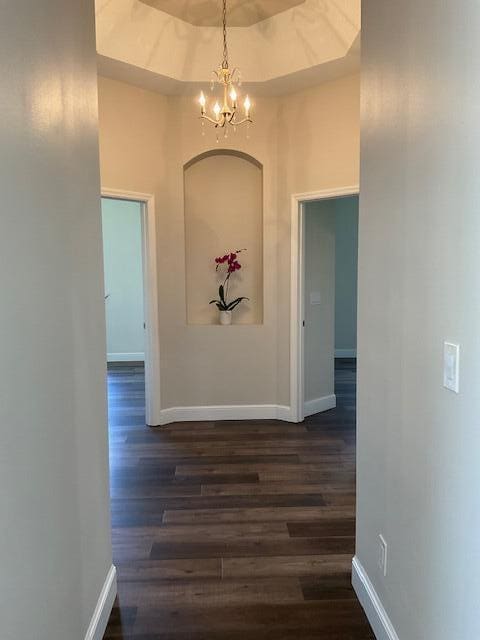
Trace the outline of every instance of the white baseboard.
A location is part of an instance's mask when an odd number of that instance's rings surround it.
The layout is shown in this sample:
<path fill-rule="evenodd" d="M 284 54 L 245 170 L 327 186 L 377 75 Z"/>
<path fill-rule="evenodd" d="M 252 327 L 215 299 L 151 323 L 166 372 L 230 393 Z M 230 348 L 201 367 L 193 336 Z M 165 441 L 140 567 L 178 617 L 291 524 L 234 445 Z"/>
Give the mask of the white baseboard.
<path fill-rule="evenodd" d="M 296 422 L 292 414 L 292 410 L 290 406 L 280 405 L 276 405 L 276 419 L 283 421 L 290 422 Z"/>
<path fill-rule="evenodd" d="M 107 362 L 118 362 L 139 361 L 145 361 L 145 355 L 142 351 L 137 353 L 107 353 Z"/>
<path fill-rule="evenodd" d="M 356 358 L 357 356 L 357 350 L 355 349 L 335 349 L 335 350 L 334 354 L 335 358 Z"/>
<path fill-rule="evenodd" d="M 287 421 L 293 421 L 290 407 L 279 405 L 228 405 L 224 406 L 198 406 L 176 407 L 166 408 L 161 411 L 161 417 L 160 426 L 177 422 L 202 421 L 239 420 L 246 420 L 275 419 Z"/>
<path fill-rule="evenodd" d="M 108 573 L 98 599 L 96 607 L 85 636 L 85 640 L 102 640 L 104 634 L 117 592 L 116 569 L 113 564 Z"/>
<path fill-rule="evenodd" d="M 363 567 L 356 556 L 352 559 L 352 585 L 363 608 L 377 639 L 378 640 L 400 640 L 371 582 Z"/>
<path fill-rule="evenodd" d="M 304 407 L 304 416 L 307 417 L 314 414 L 326 411 L 332 409 L 336 407 L 336 394 L 330 394 L 332 395 L 325 396 L 311 400 L 305 402 Z"/>

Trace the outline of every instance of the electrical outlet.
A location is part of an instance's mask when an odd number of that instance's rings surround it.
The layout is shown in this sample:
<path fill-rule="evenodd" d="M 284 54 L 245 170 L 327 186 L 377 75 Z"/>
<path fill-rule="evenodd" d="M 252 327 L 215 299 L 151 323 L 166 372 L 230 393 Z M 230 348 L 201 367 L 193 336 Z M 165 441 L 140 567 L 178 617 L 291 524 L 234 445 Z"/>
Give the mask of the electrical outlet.
<path fill-rule="evenodd" d="M 384 577 L 387 575 L 387 553 L 388 549 L 387 544 L 384 537 L 380 533 L 379 538 L 379 550 L 378 563 L 379 567 L 382 572 Z"/>

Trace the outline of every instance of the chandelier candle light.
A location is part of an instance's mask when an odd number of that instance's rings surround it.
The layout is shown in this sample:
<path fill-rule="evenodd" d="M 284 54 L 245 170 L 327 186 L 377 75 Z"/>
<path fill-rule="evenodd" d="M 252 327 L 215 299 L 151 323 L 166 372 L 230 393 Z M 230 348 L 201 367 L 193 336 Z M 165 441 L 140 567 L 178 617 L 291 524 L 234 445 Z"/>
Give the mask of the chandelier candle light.
<path fill-rule="evenodd" d="M 241 85 L 241 74 L 237 68 L 231 70 L 229 66 L 228 56 L 227 35 L 227 0 L 223 0 L 223 59 L 221 64 L 217 70 L 213 72 L 212 77 L 211 88 L 212 92 L 217 82 L 223 90 L 223 95 L 220 101 L 217 98 L 212 108 L 213 118 L 207 114 L 207 98 L 202 90 L 199 99 L 201 111 L 202 127 L 205 121 L 212 123 L 217 131 L 217 143 L 219 129 L 224 129 L 224 137 L 228 137 L 228 129 L 231 125 L 235 130 L 237 126 L 247 123 L 247 131 L 251 122 L 251 110 L 252 104 L 247 94 L 243 103 L 244 111 L 243 117 L 238 115 L 239 88 Z"/>

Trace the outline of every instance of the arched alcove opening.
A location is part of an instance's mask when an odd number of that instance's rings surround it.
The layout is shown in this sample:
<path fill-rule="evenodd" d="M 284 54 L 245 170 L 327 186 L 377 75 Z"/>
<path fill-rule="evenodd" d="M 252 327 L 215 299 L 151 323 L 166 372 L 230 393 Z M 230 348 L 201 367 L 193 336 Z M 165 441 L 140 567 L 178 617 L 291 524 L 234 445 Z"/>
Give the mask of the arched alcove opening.
<path fill-rule="evenodd" d="M 234 313 L 234 324 L 261 324 L 263 320 L 263 167 L 253 156 L 237 151 L 219 149 L 204 153 L 190 160 L 184 167 L 185 237 L 186 261 L 186 289 L 187 323 L 201 325 L 218 324 L 218 311 L 214 305 L 209 305 L 209 301 L 217 297 L 220 279 L 215 270 L 214 257 L 239 249 L 248 249 L 241 257 L 242 269 L 233 275 L 230 287 L 230 297 L 247 296 L 250 300 L 238 306 Z"/>

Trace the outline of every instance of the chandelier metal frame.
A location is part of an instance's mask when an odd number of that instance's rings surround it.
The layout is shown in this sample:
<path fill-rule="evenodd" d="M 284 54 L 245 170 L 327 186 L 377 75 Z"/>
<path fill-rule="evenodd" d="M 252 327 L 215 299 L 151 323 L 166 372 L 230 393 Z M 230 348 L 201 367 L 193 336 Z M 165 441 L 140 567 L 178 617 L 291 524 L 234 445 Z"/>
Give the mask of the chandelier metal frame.
<path fill-rule="evenodd" d="M 223 95 L 223 103 L 222 107 L 217 99 L 212 109 L 214 117 L 207 115 L 207 100 L 203 91 L 200 94 L 199 102 L 201 109 L 201 113 L 200 118 L 209 122 L 217 129 L 225 128 L 225 136 L 227 124 L 236 127 L 245 124 L 249 125 L 253 122 L 251 115 L 251 104 L 248 94 L 243 102 L 244 110 L 244 116 L 238 120 L 238 99 L 239 95 L 238 88 L 242 83 L 240 71 L 236 67 L 231 70 L 229 64 L 228 46 L 227 37 L 227 0 L 223 0 L 223 12 L 222 16 L 223 32 L 223 57 L 222 62 L 218 69 L 212 72 L 212 79 L 211 88 L 213 92 L 216 83 L 222 87 Z"/>

